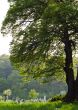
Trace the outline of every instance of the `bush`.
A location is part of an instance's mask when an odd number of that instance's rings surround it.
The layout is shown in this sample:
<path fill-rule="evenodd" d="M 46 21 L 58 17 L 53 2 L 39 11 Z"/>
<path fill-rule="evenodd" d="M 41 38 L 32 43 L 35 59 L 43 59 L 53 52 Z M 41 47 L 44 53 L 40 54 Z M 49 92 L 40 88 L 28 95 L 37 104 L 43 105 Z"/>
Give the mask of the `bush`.
<path fill-rule="evenodd" d="M 57 95 L 53 97 L 48 100 L 48 101 L 52 102 L 60 100 L 61 102 L 65 96 L 66 95 Z"/>

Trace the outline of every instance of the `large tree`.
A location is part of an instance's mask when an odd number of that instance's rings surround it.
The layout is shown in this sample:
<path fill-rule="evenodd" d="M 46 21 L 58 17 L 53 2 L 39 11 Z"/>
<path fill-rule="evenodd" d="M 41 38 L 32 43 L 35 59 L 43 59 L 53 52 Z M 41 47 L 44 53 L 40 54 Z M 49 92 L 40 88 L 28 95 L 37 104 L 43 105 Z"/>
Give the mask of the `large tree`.
<path fill-rule="evenodd" d="M 50 79 L 53 74 L 58 73 L 58 74 L 64 70 L 66 77 L 66 82 L 68 86 L 68 90 L 67 94 L 65 98 L 66 101 L 73 101 L 74 99 L 78 100 L 78 75 L 75 81 L 75 78 L 74 80 L 73 62 L 72 53 L 74 49 L 76 49 L 77 46 L 76 45 L 78 38 L 78 2 L 75 0 L 8 0 L 10 3 L 10 7 L 8 11 L 2 27 L 2 31 L 4 34 L 9 32 L 12 34 L 13 38 L 11 45 L 11 60 L 15 63 L 21 66 L 25 73 L 29 73 L 29 75 L 31 75 L 36 78 L 38 76 L 42 77 L 43 80 L 45 76 Z M 65 64 L 63 61 L 62 63 L 64 57 L 65 59 Z M 59 72 L 56 71 L 60 70 L 59 71 Z M 28 74 L 24 75 L 27 76 L 27 75 Z"/>

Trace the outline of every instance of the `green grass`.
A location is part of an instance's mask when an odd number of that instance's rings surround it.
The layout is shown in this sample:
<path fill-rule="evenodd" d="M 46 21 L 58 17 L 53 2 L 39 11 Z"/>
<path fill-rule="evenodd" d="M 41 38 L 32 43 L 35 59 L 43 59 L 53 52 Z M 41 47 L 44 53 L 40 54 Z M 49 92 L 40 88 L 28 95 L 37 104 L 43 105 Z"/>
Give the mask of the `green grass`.
<path fill-rule="evenodd" d="M 69 104 L 63 103 L 59 101 L 55 102 L 51 102 L 53 103 L 48 102 L 44 103 L 41 102 L 31 103 L 28 102 L 23 104 L 19 104 L 7 102 L 0 102 L 0 110 L 78 110 L 78 103 L 75 103 L 71 104 L 73 103 Z"/>

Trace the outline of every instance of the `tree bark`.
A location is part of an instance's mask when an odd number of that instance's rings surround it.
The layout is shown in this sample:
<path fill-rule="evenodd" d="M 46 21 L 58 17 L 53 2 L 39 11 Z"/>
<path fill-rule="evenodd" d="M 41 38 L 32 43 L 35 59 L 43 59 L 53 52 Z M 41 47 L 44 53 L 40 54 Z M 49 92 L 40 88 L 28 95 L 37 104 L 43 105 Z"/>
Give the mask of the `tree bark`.
<path fill-rule="evenodd" d="M 69 102 L 70 102 L 74 101 L 75 97 L 75 86 L 76 88 L 75 83 L 74 77 L 73 64 L 72 51 L 72 40 L 69 39 L 68 30 L 67 26 L 66 26 L 64 31 L 64 35 L 63 42 L 65 46 L 64 49 L 66 57 L 65 60 L 65 65 L 64 70 L 66 74 L 66 82 L 68 87 L 68 91 L 64 99 L 64 101 Z"/>
<path fill-rule="evenodd" d="M 65 41 L 65 55 L 66 53 L 65 65 L 64 70 L 66 74 L 66 82 L 68 86 L 68 90 L 67 94 L 65 98 L 65 101 L 68 102 L 74 101 L 75 97 L 75 84 L 74 77 L 73 66 L 72 53 L 72 48 L 71 39 L 70 41 L 69 39 Z"/>
<path fill-rule="evenodd" d="M 78 67 L 77 70 L 77 75 L 75 83 L 75 100 L 77 100 L 78 102 Z"/>

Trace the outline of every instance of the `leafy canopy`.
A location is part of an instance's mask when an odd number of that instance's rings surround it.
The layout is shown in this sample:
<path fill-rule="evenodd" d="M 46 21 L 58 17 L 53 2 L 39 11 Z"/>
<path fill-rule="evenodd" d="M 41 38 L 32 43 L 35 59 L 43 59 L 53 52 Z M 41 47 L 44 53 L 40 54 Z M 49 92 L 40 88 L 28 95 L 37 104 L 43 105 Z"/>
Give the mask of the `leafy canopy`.
<path fill-rule="evenodd" d="M 18 65 L 18 68 L 21 64 L 21 70 L 25 75 L 27 78 L 29 75 L 29 74 L 32 75 L 32 77 L 38 77 L 42 76 L 44 79 L 45 75 L 50 81 L 51 76 L 56 74 L 57 73 L 63 72 L 64 60 L 63 61 L 64 49 L 63 51 L 64 46 L 64 42 L 65 38 L 64 39 L 66 29 L 67 27 L 68 31 L 69 39 L 73 41 L 77 41 L 78 37 L 77 38 L 78 30 L 78 3 L 74 0 L 64 0 L 60 1 L 54 0 L 9 0 L 10 4 L 10 7 L 7 14 L 5 19 L 3 23 L 2 30 L 3 34 L 5 34 L 9 32 L 11 32 L 13 39 L 11 45 L 11 61 L 12 61 Z M 74 42 L 73 44 L 72 42 L 72 49 L 75 45 Z M 30 73 L 28 74 L 25 73 Z"/>

